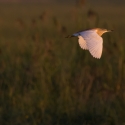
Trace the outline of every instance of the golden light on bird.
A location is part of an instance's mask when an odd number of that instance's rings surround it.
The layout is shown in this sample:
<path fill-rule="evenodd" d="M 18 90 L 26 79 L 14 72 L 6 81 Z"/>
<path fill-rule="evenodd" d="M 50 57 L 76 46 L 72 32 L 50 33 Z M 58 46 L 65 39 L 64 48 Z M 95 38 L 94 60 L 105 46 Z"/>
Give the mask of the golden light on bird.
<path fill-rule="evenodd" d="M 101 37 L 104 33 L 113 31 L 114 30 L 110 30 L 98 28 L 93 28 L 95 29 L 90 29 L 78 32 L 75 33 L 66 37 L 67 38 L 73 37 L 77 37 L 79 38 L 78 41 L 81 48 L 85 50 L 89 50 L 89 51 L 93 57 L 98 58 L 96 59 L 100 59 L 102 54 L 103 45 L 103 41 L 102 37 Z"/>

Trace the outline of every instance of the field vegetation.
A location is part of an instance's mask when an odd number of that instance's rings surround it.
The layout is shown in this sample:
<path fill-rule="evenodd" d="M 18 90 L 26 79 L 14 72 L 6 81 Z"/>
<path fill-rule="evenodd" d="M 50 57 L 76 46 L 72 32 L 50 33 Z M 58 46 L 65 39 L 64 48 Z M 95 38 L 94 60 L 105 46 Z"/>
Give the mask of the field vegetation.
<path fill-rule="evenodd" d="M 59 4 L 28 4 L 0 4 L 0 124 L 3 125 L 125 125 L 125 34 L 125 8 L 118 6 L 96 6 L 92 7 L 88 4 L 82 5 L 76 4 L 65 4 L 67 3 Z M 79 46 L 77 38 L 67 39 L 64 37 L 82 29 L 92 28 L 99 27 L 110 29 L 114 29 L 114 32 L 103 35 L 104 43 L 103 53 L 100 60 L 93 58 L 88 51 L 82 50 Z"/>

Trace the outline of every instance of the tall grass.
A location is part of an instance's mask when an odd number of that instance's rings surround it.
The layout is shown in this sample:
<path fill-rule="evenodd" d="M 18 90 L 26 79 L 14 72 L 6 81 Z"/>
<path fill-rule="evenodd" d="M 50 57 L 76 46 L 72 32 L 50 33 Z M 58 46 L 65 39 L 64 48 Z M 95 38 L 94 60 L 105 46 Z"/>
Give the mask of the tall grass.
<path fill-rule="evenodd" d="M 0 121 L 1 125 L 68 125 L 106 125 L 104 124 L 113 125 L 125 124 L 124 118 L 125 116 L 125 83 L 124 85 L 125 78 L 125 50 L 124 24 L 121 24 L 119 20 L 117 24 L 114 20 L 117 16 L 110 18 L 108 23 L 106 20 L 112 15 L 107 13 L 107 16 L 104 21 L 101 16 L 108 12 L 108 8 L 104 14 L 102 7 L 99 14 L 90 8 L 80 8 L 64 5 L 45 6 L 40 4 L 29 4 L 23 4 L 9 5 L 5 4 L 1 5 L 0 30 Z M 97 27 L 112 28 L 115 30 L 113 33 L 104 35 L 104 46 L 102 58 L 98 60 L 92 57 L 88 51 L 84 51 L 78 46 L 77 38 L 65 39 L 65 36 L 78 30 L 85 29 L 91 27 Z M 118 8 L 114 8 L 114 10 Z"/>

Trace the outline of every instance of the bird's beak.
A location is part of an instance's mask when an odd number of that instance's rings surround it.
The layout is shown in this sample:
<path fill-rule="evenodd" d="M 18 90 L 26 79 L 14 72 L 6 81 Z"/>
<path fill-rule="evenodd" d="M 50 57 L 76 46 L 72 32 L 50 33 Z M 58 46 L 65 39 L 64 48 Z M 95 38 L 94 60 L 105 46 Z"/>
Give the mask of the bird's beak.
<path fill-rule="evenodd" d="M 115 30 L 108 30 L 108 32 L 113 32 Z"/>

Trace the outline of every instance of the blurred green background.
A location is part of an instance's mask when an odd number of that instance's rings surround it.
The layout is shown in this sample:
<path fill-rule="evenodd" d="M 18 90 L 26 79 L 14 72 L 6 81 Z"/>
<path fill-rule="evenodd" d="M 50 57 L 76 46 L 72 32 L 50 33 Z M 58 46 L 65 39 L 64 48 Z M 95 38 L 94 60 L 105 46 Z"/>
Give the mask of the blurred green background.
<path fill-rule="evenodd" d="M 40 1 L 22 1 L 17 0 L 11 1 L 8 0 L 0 2 L 0 125 L 125 125 L 125 1 L 109 0 L 94 0 L 58 1 L 54 0 Z M 87 28 L 92 28 L 97 27 L 110 29 L 114 29 L 114 32 L 105 34 L 103 35 L 104 43 L 103 53 L 100 60 L 93 58 L 88 51 L 83 50 L 79 47 L 78 38 L 67 39 L 64 37 L 77 31 L 86 29 Z"/>

